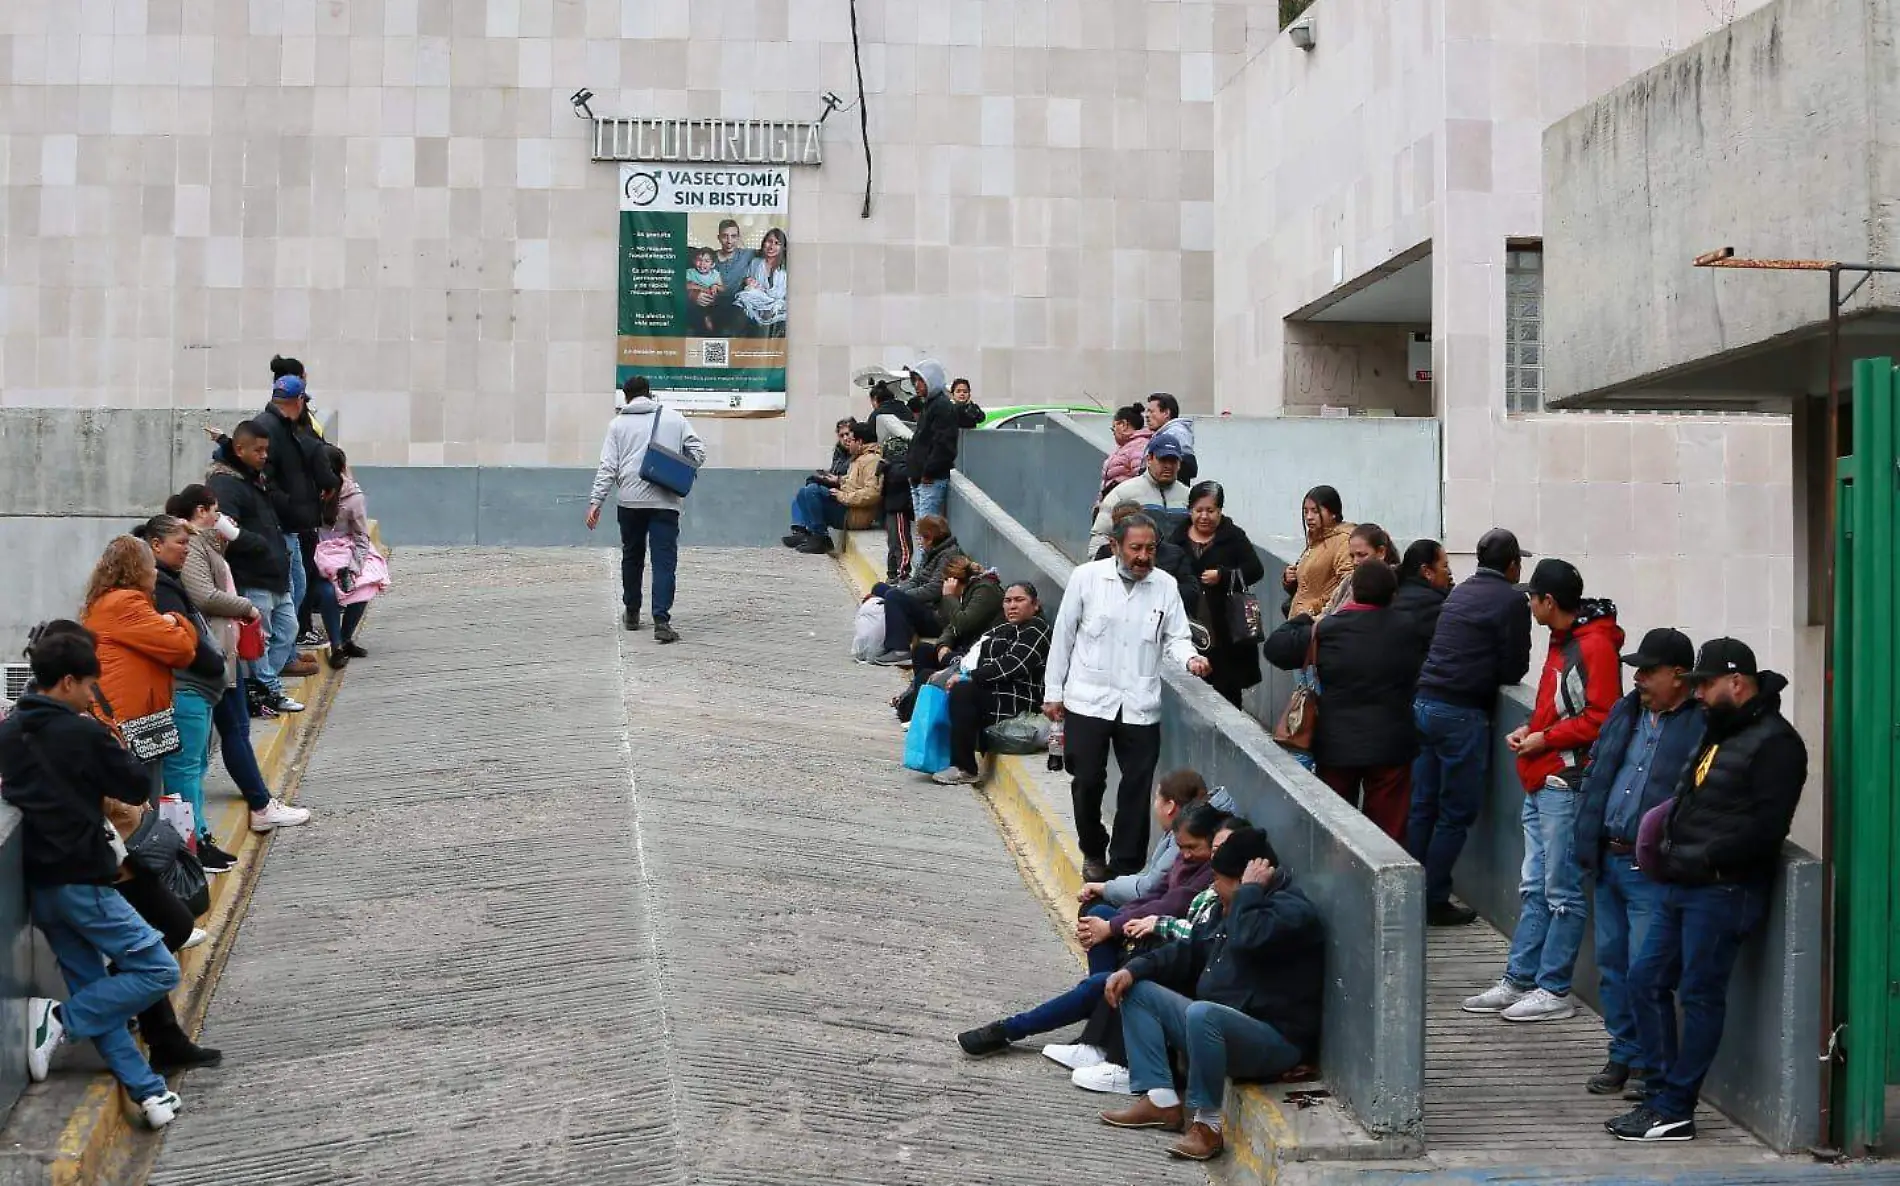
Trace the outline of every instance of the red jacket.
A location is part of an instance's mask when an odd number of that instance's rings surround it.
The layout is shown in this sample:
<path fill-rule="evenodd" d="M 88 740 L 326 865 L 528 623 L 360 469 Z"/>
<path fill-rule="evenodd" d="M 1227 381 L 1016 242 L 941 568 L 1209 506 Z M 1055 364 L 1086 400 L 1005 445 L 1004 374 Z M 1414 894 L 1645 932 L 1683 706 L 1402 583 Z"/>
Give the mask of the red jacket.
<path fill-rule="evenodd" d="M 1552 632 L 1528 729 L 1545 734 L 1545 748 L 1533 756 L 1517 758 L 1518 777 L 1528 794 L 1543 788 L 1549 776 L 1569 770 L 1580 774 L 1600 730 L 1622 692 L 1620 651 L 1626 636 L 1616 620 L 1616 607 L 1608 599 L 1585 599 L 1570 630 Z"/>

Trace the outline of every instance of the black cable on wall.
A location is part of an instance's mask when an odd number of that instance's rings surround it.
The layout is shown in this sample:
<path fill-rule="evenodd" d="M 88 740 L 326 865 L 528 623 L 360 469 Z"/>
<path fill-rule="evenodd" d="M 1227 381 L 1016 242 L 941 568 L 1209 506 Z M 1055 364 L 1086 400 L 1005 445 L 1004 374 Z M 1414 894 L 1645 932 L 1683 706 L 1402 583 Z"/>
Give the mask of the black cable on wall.
<path fill-rule="evenodd" d="M 858 90 L 857 105 L 859 111 L 866 169 L 865 194 L 860 217 L 867 219 L 871 216 L 873 183 L 872 154 L 868 131 L 868 112 L 865 101 L 865 90 L 858 22 L 858 0 L 851 0 L 850 8 L 852 43 Z"/>

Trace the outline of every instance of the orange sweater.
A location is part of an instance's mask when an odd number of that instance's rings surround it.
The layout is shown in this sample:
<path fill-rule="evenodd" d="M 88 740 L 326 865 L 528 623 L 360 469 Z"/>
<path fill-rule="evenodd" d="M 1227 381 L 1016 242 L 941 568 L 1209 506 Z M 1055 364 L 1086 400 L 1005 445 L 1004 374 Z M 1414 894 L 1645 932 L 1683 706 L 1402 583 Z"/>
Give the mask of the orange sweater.
<path fill-rule="evenodd" d="M 197 632 L 191 624 L 157 612 L 152 596 L 140 590 L 118 589 L 107 592 L 86 609 L 82 624 L 96 636 L 101 669 L 100 688 L 111 704 L 113 719 L 124 722 L 171 707 L 173 700 L 173 669 L 188 666 L 196 654 Z"/>

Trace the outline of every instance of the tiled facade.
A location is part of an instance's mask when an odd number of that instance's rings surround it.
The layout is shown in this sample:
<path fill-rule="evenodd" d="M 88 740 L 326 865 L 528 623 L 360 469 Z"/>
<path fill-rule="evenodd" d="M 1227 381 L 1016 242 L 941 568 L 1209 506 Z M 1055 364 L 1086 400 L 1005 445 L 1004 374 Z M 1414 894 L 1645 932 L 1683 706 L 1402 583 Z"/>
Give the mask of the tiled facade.
<path fill-rule="evenodd" d="M 574 117 L 566 96 L 585 84 L 601 115 L 814 119 L 823 91 L 856 94 L 848 5 L 817 0 L 5 0 L 0 18 L 0 404 L 18 406 L 257 407 L 275 350 L 304 358 L 321 408 L 340 411 L 354 459 L 389 464 L 574 464 L 592 460 L 613 382 L 617 235 L 615 168 L 590 162 L 591 125 Z M 784 419 L 703 422 L 716 465 L 806 465 L 852 401 L 850 370 L 928 350 L 993 402 L 1094 394 L 1107 403 L 1166 387 L 1203 406 L 1213 386 L 1214 90 L 1271 6 L 1211 0 L 862 0 L 858 8 L 876 178 L 873 217 L 859 218 L 864 179 L 856 110 L 831 118 L 824 167 L 793 177 L 790 410 Z"/>
<path fill-rule="evenodd" d="M 1283 320 L 1335 288 L 1428 243 L 1432 256 L 1433 402 L 1443 422 L 1446 533 L 1452 548 L 1468 552 L 1485 527 L 1510 525 L 1533 552 L 1565 556 L 1580 565 L 1592 590 L 1616 598 L 1628 629 L 1677 624 L 1699 638 L 1730 632 L 1753 641 L 1766 660 L 1790 671 L 1796 647 L 1792 593 L 1792 466 L 1788 423 L 1782 418 L 1645 417 L 1506 412 L 1505 267 L 1509 241 L 1541 238 L 1541 136 L 1548 124 L 1710 30 L 1723 6 L 1692 0 L 1419 0 L 1320 0 L 1312 9 L 1319 45 L 1306 54 L 1282 38 L 1256 55 L 1218 94 L 1216 234 L 1223 263 L 1216 275 L 1216 406 L 1239 415 L 1273 414 L 1297 398 L 1256 376 L 1285 372 L 1286 355 L 1322 327 Z"/>

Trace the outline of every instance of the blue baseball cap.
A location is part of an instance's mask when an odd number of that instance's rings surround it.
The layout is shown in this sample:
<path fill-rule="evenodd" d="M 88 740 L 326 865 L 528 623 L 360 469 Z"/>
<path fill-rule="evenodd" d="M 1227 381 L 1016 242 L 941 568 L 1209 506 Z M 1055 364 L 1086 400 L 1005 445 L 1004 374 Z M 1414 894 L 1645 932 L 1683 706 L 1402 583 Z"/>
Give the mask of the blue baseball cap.
<path fill-rule="evenodd" d="M 305 381 L 296 375 L 286 375 L 276 379 L 273 385 L 272 399 L 291 400 L 305 397 Z"/>
<path fill-rule="evenodd" d="M 1164 458 L 1179 458 L 1183 456 L 1184 452 L 1178 440 L 1172 434 L 1152 437 L 1146 451 L 1148 456 Z"/>

